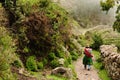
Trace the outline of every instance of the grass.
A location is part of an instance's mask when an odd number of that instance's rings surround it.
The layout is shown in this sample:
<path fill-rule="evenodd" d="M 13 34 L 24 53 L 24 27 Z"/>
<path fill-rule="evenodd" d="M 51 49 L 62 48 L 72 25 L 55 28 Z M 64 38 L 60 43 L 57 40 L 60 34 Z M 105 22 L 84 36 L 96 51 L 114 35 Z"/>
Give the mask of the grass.
<path fill-rule="evenodd" d="M 64 78 L 52 75 L 47 76 L 48 79 L 55 80 L 69 80 L 66 78 Z"/>
<path fill-rule="evenodd" d="M 71 65 L 67 66 L 72 69 L 72 72 L 73 76 L 72 80 L 76 80 L 77 76 L 76 72 L 75 71 L 75 67 L 72 63 Z"/>
<path fill-rule="evenodd" d="M 43 76 L 41 72 L 35 72 L 29 71 L 30 75 L 37 78 L 39 80 L 41 80 L 42 77 L 45 77 L 49 80 L 70 80 L 67 78 L 63 77 L 59 75 L 57 76 L 53 75 L 49 75 Z M 74 70 L 74 65 L 70 64 L 72 65 L 68 65 L 68 68 L 71 68 L 72 70 L 73 77 L 72 80 L 76 80 L 77 75 L 76 74 Z"/>
<path fill-rule="evenodd" d="M 102 63 L 97 61 L 95 62 L 93 63 L 95 64 L 93 64 L 96 69 L 98 70 L 98 74 L 101 79 L 102 80 L 111 80 L 111 79 L 108 75 L 107 71 L 103 68 L 104 69 L 100 69 L 102 68 Z M 96 60 L 99 59 L 100 59 L 100 53 L 97 51 L 93 51 L 94 57 L 95 55 Z"/>

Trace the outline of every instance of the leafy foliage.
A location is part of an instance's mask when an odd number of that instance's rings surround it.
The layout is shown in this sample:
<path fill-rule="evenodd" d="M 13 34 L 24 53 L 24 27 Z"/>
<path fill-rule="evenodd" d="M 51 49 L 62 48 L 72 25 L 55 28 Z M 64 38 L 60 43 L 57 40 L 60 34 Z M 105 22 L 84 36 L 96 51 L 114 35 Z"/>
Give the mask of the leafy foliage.
<path fill-rule="evenodd" d="M 117 20 L 115 21 L 113 25 L 113 29 L 118 31 L 119 33 L 120 31 L 120 12 L 116 17 Z"/>
<path fill-rule="evenodd" d="M 97 51 L 93 51 L 93 53 L 97 61 L 93 64 L 96 69 L 98 70 L 98 74 L 101 79 L 104 80 L 111 80 L 107 72 L 104 68 L 102 61 L 101 63 L 100 53 Z"/>
<path fill-rule="evenodd" d="M 50 62 L 50 66 L 53 68 L 58 67 L 60 65 L 58 60 L 55 59 Z"/>
<path fill-rule="evenodd" d="M 64 66 L 67 67 L 72 63 L 72 57 L 70 55 L 69 57 L 65 59 Z"/>
<path fill-rule="evenodd" d="M 115 7 L 113 6 L 118 5 L 117 8 L 116 12 L 117 16 L 116 14 L 116 20 L 113 25 L 113 29 L 118 31 L 119 33 L 120 31 L 120 7 L 119 0 L 106 0 L 105 2 L 101 1 L 102 10 L 105 11 L 107 11 L 108 12 L 110 8 Z"/>
<path fill-rule="evenodd" d="M 22 56 L 24 56 L 20 59 L 22 59 L 25 64 L 26 62 L 26 68 L 27 66 L 28 70 L 36 71 L 37 70 L 36 65 L 36 59 L 31 57 L 30 55 L 35 55 L 37 59 L 39 57 L 41 61 L 43 59 L 44 59 L 44 60 L 43 65 L 45 65 L 48 63 L 48 59 L 51 65 L 58 64 L 56 63 L 58 62 L 53 60 L 59 57 L 60 58 L 66 57 L 65 56 L 64 52 L 59 49 L 60 44 L 61 45 L 64 45 L 68 41 L 70 36 L 71 36 L 70 32 L 71 26 L 67 23 L 69 22 L 68 17 L 68 13 L 62 8 L 56 4 L 51 2 L 50 0 L 14 0 L 16 1 L 11 0 L 7 0 L 6 4 L 5 2 L 6 7 L 9 11 L 11 13 L 10 17 L 12 14 L 15 21 L 11 22 L 13 33 L 15 33 L 17 40 L 18 38 L 18 42 L 17 47 L 18 45 L 17 52 Z M 44 58 L 44 57 L 48 57 L 49 58 L 45 59 Z M 41 66 L 42 66 L 41 62 L 40 65 Z M 30 66 L 33 65 L 32 67 Z"/>
<path fill-rule="evenodd" d="M 92 48 L 98 50 L 99 48 L 103 43 L 103 41 L 100 34 L 95 33 L 92 38 L 93 40 L 93 44 L 91 46 Z"/>
<path fill-rule="evenodd" d="M 72 51 L 71 54 L 72 60 L 77 60 L 78 58 L 78 53 L 75 52 L 77 51 Z"/>
<path fill-rule="evenodd" d="M 114 0 L 106 0 L 106 2 L 101 1 L 100 3 L 102 7 L 103 12 L 104 11 L 107 11 L 115 5 Z"/>
<path fill-rule="evenodd" d="M 43 62 L 37 62 L 37 65 L 38 69 L 43 69 L 44 67 Z"/>
<path fill-rule="evenodd" d="M 22 10 L 17 9 L 20 14 L 22 13 L 24 17 L 22 20 L 23 21 L 16 20 L 16 22 L 12 27 L 14 31 L 13 31 L 16 35 L 17 40 L 18 38 L 18 45 L 17 43 L 18 48 L 17 53 L 19 53 L 22 57 L 23 55 L 22 59 L 24 63 L 30 63 L 24 61 L 30 61 L 25 59 L 31 55 L 35 55 L 37 59 L 38 58 L 41 58 L 41 61 L 44 57 L 48 57 L 44 64 L 45 66 L 48 62 L 48 60 L 51 62 L 53 60 L 57 57 L 62 58 L 64 57 L 64 52 L 59 49 L 59 45 L 63 45 L 69 40 L 70 34 L 70 27 L 68 24 L 68 16 L 66 11 L 55 4 L 50 2 L 49 0 L 41 0 L 39 1 L 35 0 L 35 2 L 23 0 L 18 0 L 17 3 Z M 32 9 L 34 8 L 30 8 L 35 6 L 37 7 L 33 10 L 35 11 L 24 10 L 24 8 L 28 9 L 24 6 L 27 6 L 28 2 L 30 4 L 28 7 L 28 8 Z M 32 7 L 29 7 L 30 6 Z M 29 12 L 26 12 L 27 11 Z M 27 67 L 28 69 L 28 66 Z"/>
<path fill-rule="evenodd" d="M 0 27 L 0 78 L 2 78 L 2 80 L 6 80 L 10 79 L 14 80 L 14 78 L 10 70 L 10 64 L 16 59 L 16 55 L 14 54 L 15 52 L 14 41 L 13 41 L 11 36 L 10 36 L 8 31 L 3 27 Z"/>
<path fill-rule="evenodd" d="M 26 66 L 28 70 L 33 71 L 37 71 L 37 67 L 36 58 L 34 56 L 30 56 L 30 58 L 29 56 L 26 62 Z"/>
<path fill-rule="evenodd" d="M 54 60 L 56 58 L 55 53 L 49 53 L 48 56 L 49 60 Z"/>
<path fill-rule="evenodd" d="M 50 0 L 40 0 L 40 4 L 38 5 L 42 8 L 45 8 L 49 6 L 50 2 Z"/>
<path fill-rule="evenodd" d="M 43 65 L 46 65 L 48 62 L 48 60 L 44 58 L 43 61 Z"/>
<path fill-rule="evenodd" d="M 65 53 L 63 52 L 61 48 L 58 48 L 55 55 L 60 58 L 64 58 L 65 57 Z"/>
<path fill-rule="evenodd" d="M 18 68 L 22 67 L 22 64 L 19 62 L 21 61 L 15 60 L 12 64 Z"/>

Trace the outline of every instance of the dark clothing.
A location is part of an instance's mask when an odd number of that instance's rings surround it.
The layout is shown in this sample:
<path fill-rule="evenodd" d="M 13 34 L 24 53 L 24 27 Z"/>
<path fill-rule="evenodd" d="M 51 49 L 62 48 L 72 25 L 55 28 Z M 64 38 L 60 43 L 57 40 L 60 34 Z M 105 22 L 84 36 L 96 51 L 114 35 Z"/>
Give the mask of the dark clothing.
<path fill-rule="evenodd" d="M 84 56 L 83 60 L 83 64 L 86 65 L 92 65 L 93 63 L 92 58 L 85 56 Z"/>

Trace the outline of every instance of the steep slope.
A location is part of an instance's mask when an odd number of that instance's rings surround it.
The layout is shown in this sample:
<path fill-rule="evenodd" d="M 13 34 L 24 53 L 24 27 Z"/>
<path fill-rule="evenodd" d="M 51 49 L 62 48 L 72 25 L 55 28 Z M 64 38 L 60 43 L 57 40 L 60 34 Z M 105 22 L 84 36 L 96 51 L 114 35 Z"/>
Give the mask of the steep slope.
<path fill-rule="evenodd" d="M 39 79 L 42 77 L 40 76 L 47 77 L 48 73 L 43 70 L 44 69 L 49 68 L 48 72 L 49 71 L 50 71 L 54 68 L 61 66 L 61 63 L 59 61 L 61 58 L 64 59 L 64 64 L 62 64 L 63 67 L 68 67 L 72 62 L 72 61 L 77 59 L 78 58 L 78 54 L 80 50 L 81 49 L 77 50 L 76 46 L 77 45 L 72 42 L 71 38 L 74 38 L 72 34 L 71 33 L 71 26 L 74 26 L 69 24 L 73 18 L 69 17 L 68 12 L 56 4 L 52 2 L 49 0 L 28 0 L 30 1 L 22 0 L 18 0 L 15 2 L 12 0 L 7 0 L 9 1 L 4 4 L 5 9 L 2 6 L 2 8 L 1 12 L 2 12 L 2 10 L 7 10 L 7 14 L 9 15 L 9 24 L 7 24 L 7 27 L 5 23 L 4 27 L 6 27 L 11 33 L 11 35 L 13 39 L 15 42 L 15 50 L 17 57 L 18 60 L 12 60 L 14 61 L 10 63 L 10 69 L 9 67 L 11 74 L 15 74 L 18 76 L 12 76 L 18 79 L 22 80 L 31 79 L 35 80 L 37 79 L 33 77 L 37 77 Z M 2 20 L 6 19 L 4 13 L 1 13 L 0 12 Z M 35 74 L 31 73 L 33 72 L 37 73 Z M 3 77 L 0 76 L 2 79 Z M 28 4 L 29 2 L 29 6 Z"/>

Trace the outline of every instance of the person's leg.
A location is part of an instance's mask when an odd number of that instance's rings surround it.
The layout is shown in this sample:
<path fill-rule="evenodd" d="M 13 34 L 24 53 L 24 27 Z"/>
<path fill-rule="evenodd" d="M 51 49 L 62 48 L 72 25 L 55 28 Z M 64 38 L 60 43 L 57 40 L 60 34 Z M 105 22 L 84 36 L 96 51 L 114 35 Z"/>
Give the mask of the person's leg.
<path fill-rule="evenodd" d="M 89 64 L 88 66 L 88 70 L 90 70 L 91 66 Z"/>
<path fill-rule="evenodd" d="M 87 62 L 86 57 L 85 55 L 83 59 L 84 69 L 88 68 L 87 67 Z"/>
<path fill-rule="evenodd" d="M 85 70 L 87 66 L 85 63 L 84 66 Z"/>

